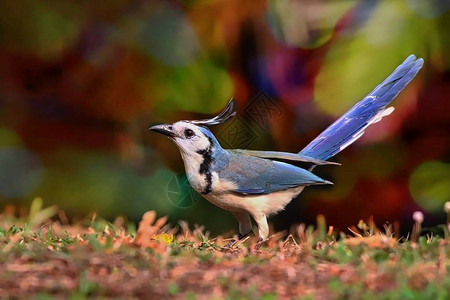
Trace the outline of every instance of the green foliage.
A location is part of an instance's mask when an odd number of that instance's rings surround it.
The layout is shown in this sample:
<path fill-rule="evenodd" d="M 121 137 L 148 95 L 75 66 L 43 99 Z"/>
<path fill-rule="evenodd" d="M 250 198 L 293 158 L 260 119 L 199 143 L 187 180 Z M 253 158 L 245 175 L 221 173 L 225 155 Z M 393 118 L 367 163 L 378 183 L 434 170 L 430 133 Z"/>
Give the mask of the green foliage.
<path fill-rule="evenodd" d="M 216 299 L 276 299 L 283 297 L 302 299 L 327 298 L 390 299 L 448 299 L 450 287 L 449 240 L 438 236 L 420 236 L 416 242 L 409 240 L 399 242 L 388 235 L 391 227 L 385 226 L 386 232 L 381 232 L 371 220 L 359 224 L 351 229 L 355 236 L 334 233 L 326 228 L 326 221 L 321 215 L 317 219 L 317 229 L 311 226 L 300 225 L 295 232 L 286 237 L 283 233 L 274 234 L 257 250 L 252 239 L 226 246 L 229 239 L 211 238 L 200 226 L 191 231 L 185 223 L 181 232 L 165 224 L 166 218 L 157 219 L 154 211 L 145 214 L 137 230 L 132 227 L 132 235 L 124 229 L 130 225 L 109 222 L 95 216 L 78 224 L 62 226 L 59 222 L 41 220 L 45 225 L 30 226 L 26 221 L 31 218 L 20 219 L 0 214 L 0 267 L 5 271 L 0 273 L 0 286 L 9 286 L 5 291 L 12 297 L 31 297 L 41 299 L 68 297 L 75 299 L 110 297 L 125 298 L 136 298 L 173 297 L 183 299 L 197 299 L 208 295 Z M 41 292 L 35 295 L 35 286 L 27 285 L 37 275 L 40 279 L 36 284 Z M 33 214 L 38 215 L 43 208 L 34 203 Z"/>

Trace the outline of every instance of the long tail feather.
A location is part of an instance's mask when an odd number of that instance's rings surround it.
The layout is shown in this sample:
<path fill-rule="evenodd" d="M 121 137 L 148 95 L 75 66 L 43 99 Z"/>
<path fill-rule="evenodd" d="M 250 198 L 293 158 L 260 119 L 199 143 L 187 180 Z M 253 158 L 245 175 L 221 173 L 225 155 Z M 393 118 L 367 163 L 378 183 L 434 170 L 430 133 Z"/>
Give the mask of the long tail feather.
<path fill-rule="evenodd" d="M 369 94 L 359 102 L 332 124 L 302 150 L 298 152 L 302 155 L 322 160 L 326 160 L 333 156 L 351 144 L 364 134 L 365 129 L 372 124 L 378 122 L 385 116 L 389 115 L 395 109 L 392 107 L 386 108 L 392 101 L 416 75 L 423 66 L 423 58 L 417 59 L 414 55 L 410 55 L 404 62 L 395 69 L 393 73 L 389 76 Z"/>

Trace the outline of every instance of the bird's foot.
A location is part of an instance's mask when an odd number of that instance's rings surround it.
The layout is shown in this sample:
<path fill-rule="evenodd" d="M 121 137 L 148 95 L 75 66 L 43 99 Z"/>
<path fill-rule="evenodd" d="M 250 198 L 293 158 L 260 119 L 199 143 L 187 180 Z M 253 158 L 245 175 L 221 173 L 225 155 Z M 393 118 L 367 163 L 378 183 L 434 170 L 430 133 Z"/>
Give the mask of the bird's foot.
<path fill-rule="evenodd" d="M 237 242 L 242 241 L 248 237 L 251 232 L 251 231 L 245 234 L 243 234 L 239 233 L 238 238 L 238 240 L 232 239 L 224 246 L 222 247 L 229 250 L 232 246 L 236 245 Z"/>
<path fill-rule="evenodd" d="M 236 240 L 235 239 L 231 239 L 225 246 L 222 247 L 225 249 L 230 249 L 236 242 Z"/>
<path fill-rule="evenodd" d="M 257 242 L 254 247 L 254 250 L 259 250 L 261 246 L 265 241 L 266 240 L 264 240 L 260 237 L 259 237 Z"/>

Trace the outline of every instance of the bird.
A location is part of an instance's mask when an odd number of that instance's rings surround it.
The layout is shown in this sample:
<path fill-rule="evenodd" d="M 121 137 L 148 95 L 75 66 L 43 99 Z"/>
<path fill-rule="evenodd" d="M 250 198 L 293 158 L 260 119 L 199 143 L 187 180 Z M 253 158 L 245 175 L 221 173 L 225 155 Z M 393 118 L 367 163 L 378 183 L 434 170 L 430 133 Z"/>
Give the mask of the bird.
<path fill-rule="evenodd" d="M 237 219 L 239 227 L 238 239 L 242 240 L 252 232 L 252 219 L 256 222 L 258 242 L 264 242 L 269 237 L 268 217 L 281 211 L 308 186 L 317 185 L 329 185 L 333 183 L 319 177 L 312 172 L 315 166 L 340 164 L 328 160 L 361 137 L 367 128 L 393 112 L 395 107 L 387 107 L 393 100 L 417 74 L 424 64 L 423 59 L 411 54 L 378 86 L 328 127 L 298 153 L 236 149 L 224 149 L 208 127 L 224 123 L 236 115 L 236 104 L 232 97 L 222 112 L 212 118 L 197 120 L 183 120 L 170 124 L 160 124 L 152 126 L 148 130 L 164 135 L 173 141 L 179 148 L 189 184 L 199 193 L 212 204 L 230 212 Z M 307 169 L 298 166 L 300 161 L 311 166 Z"/>

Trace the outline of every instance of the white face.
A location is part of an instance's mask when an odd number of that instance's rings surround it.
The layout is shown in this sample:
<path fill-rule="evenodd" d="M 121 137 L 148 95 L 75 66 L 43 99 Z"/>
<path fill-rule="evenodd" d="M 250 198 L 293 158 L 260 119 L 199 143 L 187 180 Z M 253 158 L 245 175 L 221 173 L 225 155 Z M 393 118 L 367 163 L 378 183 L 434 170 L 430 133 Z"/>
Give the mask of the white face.
<path fill-rule="evenodd" d="M 192 154 L 198 151 L 206 149 L 210 146 L 210 142 L 207 136 L 201 131 L 199 127 L 195 125 L 188 122 L 183 121 L 179 121 L 171 125 L 169 125 L 169 129 L 174 133 L 173 139 L 178 146 L 180 150 L 186 154 Z"/>

